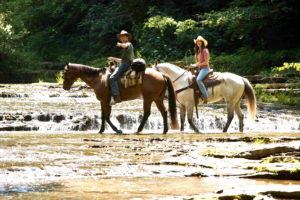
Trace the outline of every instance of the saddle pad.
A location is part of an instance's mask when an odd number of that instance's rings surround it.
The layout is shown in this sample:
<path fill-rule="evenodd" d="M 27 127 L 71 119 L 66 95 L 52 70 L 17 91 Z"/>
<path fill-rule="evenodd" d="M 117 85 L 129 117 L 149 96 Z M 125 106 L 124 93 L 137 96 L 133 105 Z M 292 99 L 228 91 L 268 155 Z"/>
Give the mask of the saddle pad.
<path fill-rule="evenodd" d="M 135 71 L 131 69 L 123 73 L 119 79 L 122 85 L 124 85 L 125 88 L 137 85 L 138 84 L 142 84 L 142 80 L 143 74 L 145 72 L 135 72 Z M 109 78 L 111 74 L 109 74 L 106 78 L 105 82 L 105 86 L 106 88 L 109 84 Z M 134 77 L 132 77 L 132 73 L 135 73 Z"/>

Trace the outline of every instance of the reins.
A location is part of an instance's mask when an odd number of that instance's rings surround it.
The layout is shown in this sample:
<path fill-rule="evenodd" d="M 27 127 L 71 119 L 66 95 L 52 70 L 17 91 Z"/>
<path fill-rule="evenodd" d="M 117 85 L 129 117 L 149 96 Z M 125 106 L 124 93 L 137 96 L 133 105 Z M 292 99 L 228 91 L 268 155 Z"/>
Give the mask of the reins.
<path fill-rule="evenodd" d="M 174 83 L 186 73 L 188 71 L 185 70 L 182 74 L 177 77 L 174 81 L 171 81 Z"/>

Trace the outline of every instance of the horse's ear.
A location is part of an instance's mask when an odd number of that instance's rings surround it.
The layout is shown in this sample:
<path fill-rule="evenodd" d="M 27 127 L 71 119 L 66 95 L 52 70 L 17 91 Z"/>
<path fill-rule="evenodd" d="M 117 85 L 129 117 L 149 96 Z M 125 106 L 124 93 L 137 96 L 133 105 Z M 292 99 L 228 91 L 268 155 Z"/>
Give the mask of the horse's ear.
<path fill-rule="evenodd" d="M 66 62 L 65 69 L 66 72 L 69 68 L 69 62 Z"/>
<path fill-rule="evenodd" d="M 154 69 L 158 71 L 158 66 L 157 68 L 158 62 L 157 58 L 155 61 L 154 68 Z"/>

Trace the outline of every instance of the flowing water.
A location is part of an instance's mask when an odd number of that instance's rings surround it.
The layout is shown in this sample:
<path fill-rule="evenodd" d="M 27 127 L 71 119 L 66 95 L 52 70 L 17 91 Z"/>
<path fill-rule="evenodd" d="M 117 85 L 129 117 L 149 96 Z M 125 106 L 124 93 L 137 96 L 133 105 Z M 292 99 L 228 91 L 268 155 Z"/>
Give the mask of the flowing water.
<path fill-rule="evenodd" d="M 64 91 L 60 85 L 45 83 L 44 84 L 0 85 L 0 199 L 140 199 L 177 199 L 198 197 L 200 195 L 217 195 L 216 191 L 221 194 L 230 193 L 256 193 L 263 192 L 269 189 L 295 192 L 300 191 L 300 175 L 293 172 L 299 170 L 300 142 L 300 110 L 296 108 L 283 107 L 265 104 L 259 104 L 255 122 L 249 122 L 246 116 L 244 134 L 238 133 L 238 121 L 236 116 L 227 134 L 220 133 L 227 119 L 226 112 L 226 105 L 222 103 L 205 106 L 199 106 L 199 119 L 195 118 L 195 122 L 203 134 L 194 134 L 186 123 L 187 130 L 183 133 L 176 131 L 171 131 L 166 135 L 162 135 L 162 119 L 153 103 L 152 108 L 152 113 L 141 136 L 133 134 L 138 126 L 143 112 L 141 99 L 128 102 L 124 102 L 113 107 L 111 119 L 115 125 L 120 126 L 124 134 L 116 135 L 107 124 L 105 134 L 97 134 L 100 127 L 100 104 L 97 100 L 92 90 L 79 83 L 70 91 Z M 258 178 L 253 179 L 241 178 L 266 172 L 266 168 L 273 170 L 288 170 L 295 174 L 292 178 L 287 176 L 282 180 Z M 262 149 L 282 150 L 259 158 L 250 158 L 244 155 Z M 291 158 L 291 162 L 267 163 L 261 161 L 268 156 L 278 156 Z M 247 110 L 243 105 L 243 111 L 247 117 Z"/>

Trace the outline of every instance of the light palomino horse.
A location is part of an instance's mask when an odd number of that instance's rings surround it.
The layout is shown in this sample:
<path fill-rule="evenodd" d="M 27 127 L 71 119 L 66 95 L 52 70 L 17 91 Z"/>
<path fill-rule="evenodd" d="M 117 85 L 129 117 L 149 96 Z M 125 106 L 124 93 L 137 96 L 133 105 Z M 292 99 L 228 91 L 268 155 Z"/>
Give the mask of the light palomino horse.
<path fill-rule="evenodd" d="M 214 87 L 213 92 L 211 88 L 208 88 L 208 92 L 209 96 L 208 103 L 216 102 L 224 99 L 227 104 L 227 121 L 225 126 L 222 132 L 227 132 L 228 129 L 234 116 L 234 112 L 238 115 L 239 121 L 239 128 L 240 132 L 243 132 L 243 119 L 244 117 L 240 107 L 240 103 L 243 96 L 245 97 L 246 103 L 248 110 L 250 119 L 253 121 L 256 113 L 256 99 L 254 90 L 248 80 L 242 77 L 235 74 L 229 73 L 217 73 L 224 78 L 224 82 Z M 189 124 L 194 131 L 198 133 L 199 131 L 193 122 L 193 111 L 195 106 L 193 89 L 188 88 L 189 84 L 188 77 L 191 76 L 191 72 L 185 70 L 175 65 L 168 63 L 162 63 L 156 64 L 153 67 L 157 70 L 168 75 L 171 79 L 173 83 L 175 90 L 177 91 L 183 88 L 187 88 L 177 94 L 177 99 L 180 110 L 181 130 L 182 132 L 184 129 L 184 125 L 186 114 L 187 114 Z M 200 103 L 204 103 L 203 102 L 200 97 Z"/>

